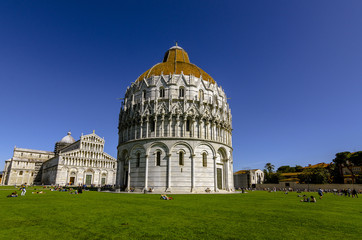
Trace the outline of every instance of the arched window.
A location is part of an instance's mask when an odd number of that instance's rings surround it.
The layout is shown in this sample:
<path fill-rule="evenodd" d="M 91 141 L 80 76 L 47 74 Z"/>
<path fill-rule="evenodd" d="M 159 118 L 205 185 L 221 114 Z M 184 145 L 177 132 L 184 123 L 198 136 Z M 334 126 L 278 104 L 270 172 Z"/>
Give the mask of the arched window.
<path fill-rule="evenodd" d="M 186 124 L 186 131 L 190 131 L 190 121 L 191 120 L 187 119 Z"/>
<path fill-rule="evenodd" d="M 160 87 L 159 92 L 159 97 L 161 98 L 165 97 L 165 91 L 164 87 Z"/>
<path fill-rule="evenodd" d="M 203 167 L 207 167 L 207 154 L 205 152 L 202 154 L 203 166 Z"/>
<path fill-rule="evenodd" d="M 23 175 L 23 171 L 21 171 L 20 170 L 19 175 Z"/>
<path fill-rule="evenodd" d="M 160 165 L 161 161 L 161 153 L 159 150 L 156 154 L 156 166 L 160 166 L 161 164 Z"/>
<path fill-rule="evenodd" d="M 146 99 L 147 94 L 146 90 L 143 90 L 143 99 Z"/>
<path fill-rule="evenodd" d="M 184 164 L 184 152 L 180 151 L 179 154 L 179 165 L 183 166 Z"/>
<path fill-rule="evenodd" d="M 137 169 L 140 165 L 140 153 L 137 153 L 137 158 L 136 165 Z"/>
<path fill-rule="evenodd" d="M 185 90 L 184 87 L 180 87 L 179 90 L 179 98 L 183 98 L 185 94 Z"/>
<path fill-rule="evenodd" d="M 202 101 L 204 100 L 204 94 L 203 90 L 200 89 L 199 92 L 199 100 Z"/>

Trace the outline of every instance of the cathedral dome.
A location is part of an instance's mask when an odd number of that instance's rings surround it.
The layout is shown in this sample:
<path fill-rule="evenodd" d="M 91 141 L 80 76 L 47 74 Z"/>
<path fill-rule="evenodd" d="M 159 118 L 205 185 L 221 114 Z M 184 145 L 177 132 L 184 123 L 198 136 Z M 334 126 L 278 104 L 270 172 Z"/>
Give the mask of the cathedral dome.
<path fill-rule="evenodd" d="M 60 142 L 61 143 L 65 143 L 70 144 L 75 142 L 75 139 L 71 136 L 71 132 L 69 132 L 68 131 L 67 136 L 63 137 Z"/>
<path fill-rule="evenodd" d="M 187 52 L 182 48 L 176 44 L 177 45 L 172 47 L 165 53 L 164 57 L 163 62 L 155 65 L 141 75 L 139 77 L 135 82 L 141 81 L 148 78 L 152 76 L 159 76 L 163 74 L 165 75 L 172 74 L 179 74 L 183 73 L 185 75 L 192 75 L 198 78 L 202 78 L 202 79 L 211 83 L 215 83 L 214 79 L 208 74 L 200 68 L 190 62 Z"/>

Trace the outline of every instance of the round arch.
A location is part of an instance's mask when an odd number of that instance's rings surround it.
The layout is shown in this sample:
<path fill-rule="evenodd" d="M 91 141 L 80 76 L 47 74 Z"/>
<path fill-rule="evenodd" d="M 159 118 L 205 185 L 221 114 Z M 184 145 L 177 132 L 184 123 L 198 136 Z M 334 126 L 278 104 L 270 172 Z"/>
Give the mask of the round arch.
<path fill-rule="evenodd" d="M 216 156 L 216 152 L 214 147 L 210 144 L 209 143 L 205 143 L 203 142 L 196 146 L 195 151 L 195 153 L 197 149 L 202 146 L 206 146 L 210 149 L 213 156 L 211 157 L 215 157 Z"/>
<path fill-rule="evenodd" d="M 223 162 L 224 161 L 229 159 L 228 156 L 226 149 L 224 147 L 220 147 L 217 152 L 219 153 L 222 158 Z"/>
<path fill-rule="evenodd" d="M 172 152 L 176 146 L 181 146 L 179 145 L 184 146 L 189 150 L 191 155 L 194 155 L 194 151 L 191 145 L 186 142 L 182 141 L 179 141 L 172 145 L 170 152 Z"/>
<path fill-rule="evenodd" d="M 150 150 L 155 147 L 159 147 L 163 149 L 164 150 L 166 155 L 170 154 L 169 153 L 169 149 L 167 145 L 161 142 L 155 142 L 153 143 L 147 148 L 146 153 L 148 155 L 150 154 Z"/>

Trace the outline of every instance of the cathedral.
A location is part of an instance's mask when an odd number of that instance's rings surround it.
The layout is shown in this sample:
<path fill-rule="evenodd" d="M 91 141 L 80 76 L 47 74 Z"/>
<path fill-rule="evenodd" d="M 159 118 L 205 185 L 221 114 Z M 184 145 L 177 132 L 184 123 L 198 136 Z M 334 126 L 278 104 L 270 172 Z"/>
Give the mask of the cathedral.
<path fill-rule="evenodd" d="M 5 161 L 5 167 L 1 185 L 17 185 L 26 184 L 30 185 L 34 184 L 38 185 L 42 184 L 47 185 L 58 185 L 62 186 L 67 185 L 92 185 L 97 186 L 110 185 L 114 185 L 116 180 L 116 175 L 117 163 L 116 159 L 104 152 L 104 139 L 99 137 L 93 130 L 93 133 L 86 135 L 82 135 L 78 141 L 73 138 L 70 132 L 55 144 L 55 148 L 53 152 L 19 148 L 15 147 L 12 158 Z"/>
<path fill-rule="evenodd" d="M 187 192 L 221 192 L 234 191 L 233 176 L 232 135 L 232 118 L 226 95 L 222 87 L 218 85 L 212 77 L 203 70 L 190 62 L 188 53 L 177 44 L 166 52 L 162 62 L 155 65 L 141 75 L 127 89 L 124 100 L 120 110 L 118 132 L 119 136 L 117 176 L 116 185 L 122 189 L 130 191 Z"/>

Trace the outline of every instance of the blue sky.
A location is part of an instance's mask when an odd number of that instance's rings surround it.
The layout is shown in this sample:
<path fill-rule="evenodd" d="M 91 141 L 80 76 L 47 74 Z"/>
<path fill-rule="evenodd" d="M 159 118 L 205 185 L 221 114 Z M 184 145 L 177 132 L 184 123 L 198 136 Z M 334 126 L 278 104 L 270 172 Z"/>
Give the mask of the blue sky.
<path fill-rule="evenodd" d="M 77 140 L 82 133 L 89 134 L 94 128 L 97 134 L 106 140 L 105 151 L 115 157 L 117 142 L 117 127 L 120 102 L 117 98 L 123 97 L 126 89 L 139 75 L 156 63 L 161 61 L 166 50 L 176 42 L 188 52 L 191 61 L 211 75 L 226 90 L 233 116 L 234 171 L 244 168 L 263 168 L 266 162 L 270 162 L 277 166 L 329 162 L 333 159 L 336 152 L 362 150 L 362 1 L 280 1 L 43 1 L 0 1 L 0 169 L 2 170 L 6 159 L 11 158 L 14 146 L 43 150 L 53 150 L 55 142 L 60 140 L 70 129 Z"/>

